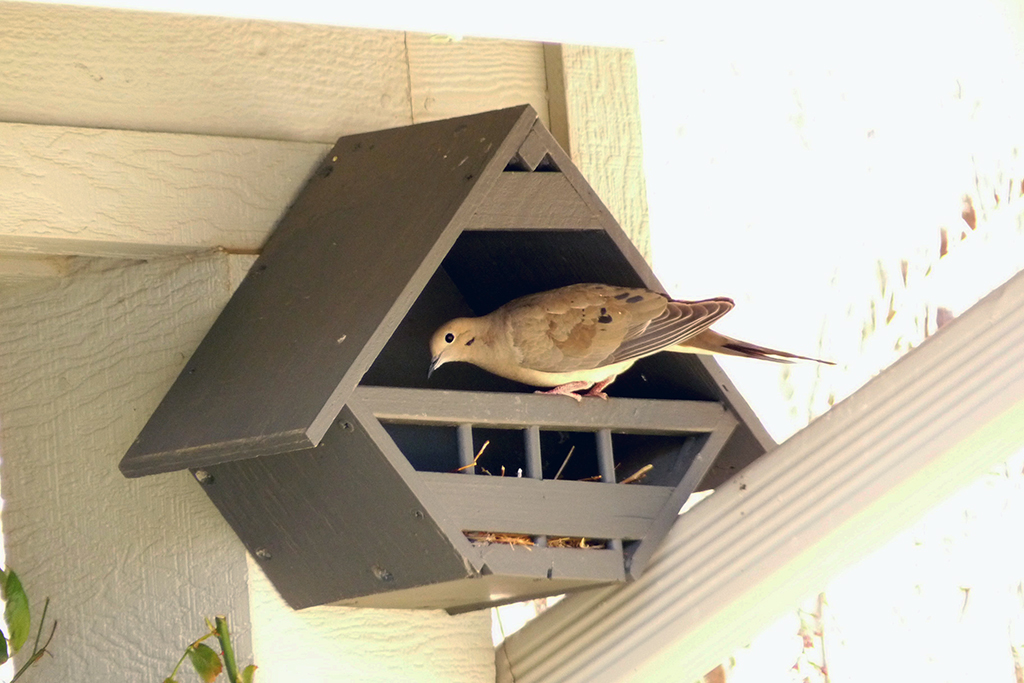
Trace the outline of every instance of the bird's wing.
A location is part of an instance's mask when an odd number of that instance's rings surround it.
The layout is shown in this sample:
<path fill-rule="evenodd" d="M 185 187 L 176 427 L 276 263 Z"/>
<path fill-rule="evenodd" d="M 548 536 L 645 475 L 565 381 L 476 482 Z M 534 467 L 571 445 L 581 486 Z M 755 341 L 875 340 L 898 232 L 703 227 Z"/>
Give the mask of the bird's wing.
<path fill-rule="evenodd" d="M 701 301 L 668 301 L 663 313 L 645 324 L 637 326 L 618 347 L 607 362 L 612 363 L 638 358 L 686 341 L 702 333 L 734 307 L 733 300 L 726 298 L 715 298 Z"/>
<path fill-rule="evenodd" d="M 598 284 L 581 284 L 544 292 L 519 299 L 499 309 L 509 332 L 519 364 L 523 367 L 546 372 L 569 372 L 600 367 L 650 354 L 698 334 L 731 308 L 732 302 L 725 299 L 706 302 L 673 302 L 663 295 L 646 289 L 621 287 Z"/>

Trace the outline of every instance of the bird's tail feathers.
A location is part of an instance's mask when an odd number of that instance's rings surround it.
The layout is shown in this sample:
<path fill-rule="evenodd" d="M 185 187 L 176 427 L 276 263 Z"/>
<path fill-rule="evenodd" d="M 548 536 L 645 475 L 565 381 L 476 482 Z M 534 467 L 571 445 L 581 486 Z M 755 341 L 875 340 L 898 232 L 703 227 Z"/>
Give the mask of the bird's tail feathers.
<path fill-rule="evenodd" d="M 798 361 L 809 361 L 829 365 L 836 365 L 831 361 L 795 354 L 754 344 L 726 336 L 711 330 L 707 330 L 671 350 L 693 353 L 704 353 L 737 356 L 788 364 Z"/>

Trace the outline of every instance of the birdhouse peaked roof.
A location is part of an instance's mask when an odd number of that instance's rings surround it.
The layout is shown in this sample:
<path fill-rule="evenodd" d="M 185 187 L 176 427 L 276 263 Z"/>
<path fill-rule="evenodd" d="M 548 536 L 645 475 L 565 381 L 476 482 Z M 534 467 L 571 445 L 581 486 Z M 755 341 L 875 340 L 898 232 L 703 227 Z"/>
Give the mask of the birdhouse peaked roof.
<path fill-rule="evenodd" d="M 663 290 L 646 262 L 528 104 L 492 112 L 340 138 L 281 220 L 256 262 L 119 465 L 125 476 L 139 476 L 294 451 L 318 445 L 364 376 L 388 376 L 400 371 L 417 378 L 410 386 L 426 386 L 427 336 L 422 337 L 422 355 L 383 352 L 426 287 L 434 287 L 443 262 L 447 286 L 456 285 L 473 313 L 483 314 L 517 296 L 575 282 L 598 281 Z M 741 422 L 704 483 L 713 486 L 775 445 L 713 359 L 662 353 L 638 364 L 657 397 L 713 400 L 728 404 Z M 629 394 L 632 385 L 623 377 L 615 386 Z"/>

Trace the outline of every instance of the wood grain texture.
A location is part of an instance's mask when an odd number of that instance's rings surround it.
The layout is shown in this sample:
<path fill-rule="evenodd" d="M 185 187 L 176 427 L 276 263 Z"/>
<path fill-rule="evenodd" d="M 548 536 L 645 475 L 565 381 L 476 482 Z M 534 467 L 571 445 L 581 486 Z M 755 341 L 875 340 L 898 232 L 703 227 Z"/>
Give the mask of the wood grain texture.
<path fill-rule="evenodd" d="M 338 136 L 529 103 L 546 119 L 547 101 L 543 49 L 539 43 L 477 39 L 454 41 L 425 34 L 28 3 L 4 3 L 0 5 L 0 69 L 0 120 L 83 127 L 110 128 L 310 141 L 333 142 Z"/>
<path fill-rule="evenodd" d="M 548 87 L 549 103 L 549 123 L 548 128 L 561 147 L 565 150 L 570 150 L 568 111 L 566 100 L 566 85 L 562 54 L 563 45 L 558 43 L 543 43 L 545 62 L 545 74 Z"/>
<path fill-rule="evenodd" d="M 5 66 L 0 84 L 0 119 L 33 123 L 328 142 L 333 142 L 339 135 L 410 123 L 405 48 L 402 33 L 282 23 L 27 3 L 0 3 L 0 43 Z"/>
<path fill-rule="evenodd" d="M 39 279 L 56 278 L 68 275 L 73 268 L 72 257 L 66 256 L 57 256 L 3 253 L 0 257 L 0 283 L 6 284 L 26 282 Z"/>
<path fill-rule="evenodd" d="M 208 136 L 0 123 L 0 137 L 8 143 L 0 151 L 0 183 L 5 189 L 0 217 L 0 250 L 99 256 L 145 256 L 218 247 L 233 252 L 258 252 L 297 192 L 331 147 L 322 144 Z M 600 228 L 594 213 L 559 173 L 503 173 L 469 225 L 470 229 L 503 229 Z"/>
<path fill-rule="evenodd" d="M 409 63 L 411 110 L 414 123 L 523 104 L 531 104 L 546 124 L 548 109 L 543 45 L 535 42 L 464 38 L 455 40 L 447 36 L 435 36 L 409 32 L 406 36 Z"/>
<path fill-rule="evenodd" d="M 0 124 L 0 183 L 5 188 L 0 215 L 0 250 L 58 254 L 140 256 L 217 247 L 243 252 L 257 251 L 327 145 L 304 146 L 242 138 L 268 138 L 333 144 L 339 136 L 531 102 L 543 121 L 547 117 L 545 64 L 540 43 L 473 39 L 446 43 L 427 35 L 392 32 L 29 3 L 1 3 L 0 16 L 0 121 L 46 124 L 49 128 Z M 196 134 L 201 136 L 148 136 L 109 129 Z"/>
<path fill-rule="evenodd" d="M 225 255 L 209 254 L 187 259 L 164 259 L 145 263 L 77 262 L 75 271 L 63 278 L 6 288 L 0 307 L 0 410 L 3 421 L 3 517 L 7 562 L 19 572 L 37 610 L 44 596 L 51 596 L 50 615 L 60 621 L 53 656 L 37 665 L 40 680 L 161 682 L 170 671 L 185 645 L 202 633 L 202 617 L 227 612 L 240 660 L 251 660 L 245 550 L 186 473 L 129 482 L 116 471 L 116 462 L 215 317 L 229 294 Z"/>
<path fill-rule="evenodd" d="M 567 152 L 643 255 L 650 259 L 649 229 L 635 60 L 631 50 L 563 45 L 548 47 L 545 52 L 549 80 L 561 78 L 564 88 L 559 90 L 559 97 L 552 97 L 552 131 L 563 146 L 568 142 Z"/>
<path fill-rule="evenodd" d="M 0 123 L 0 186 L 4 187 L 0 217 L 0 250 L 112 256 L 140 256 L 214 248 L 254 252 L 260 250 L 277 221 L 330 147 L 317 143 L 278 142 L 252 139 Z"/>

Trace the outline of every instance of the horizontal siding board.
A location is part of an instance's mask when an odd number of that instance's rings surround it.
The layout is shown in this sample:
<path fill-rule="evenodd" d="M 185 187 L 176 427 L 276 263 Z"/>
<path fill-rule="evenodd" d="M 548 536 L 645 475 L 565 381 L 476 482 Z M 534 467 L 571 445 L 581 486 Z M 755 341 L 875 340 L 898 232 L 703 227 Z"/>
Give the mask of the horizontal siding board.
<path fill-rule="evenodd" d="M 329 142 L 342 135 L 411 123 L 404 33 L 397 32 L 195 16 L 23 3 L 4 3 L 0 5 L 0 40 L 6 62 L 18 68 L 6 69 L 0 83 L 0 119 L 47 124 Z"/>
<path fill-rule="evenodd" d="M 0 249 L 43 253 L 133 257 L 216 248 L 239 252 L 254 252 L 261 249 L 275 225 L 331 146 L 320 144 L 206 136 L 0 123 L 0 186 L 4 187 L 0 226 Z"/>
<path fill-rule="evenodd" d="M 6 66 L 0 83 L 0 120 L 98 128 L 113 128 L 331 143 L 339 136 L 530 103 L 548 120 L 544 49 L 541 43 L 473 38 L 456 41 L 423 34 L 332 26 L 28 3 L 1 3 L 0 8 L 0 41 Z"/>
<path fill-rule="evenodd" d="M 528 104 L 538 111 L 540 120 L 546 124 L 548 108 L 543 43 L 466 37 L 460 39 L 410 32 L 405 35 L 408 52 L 411 106 L 413 121 L 417 123 L 462 115 L 468 113 Z"/>

